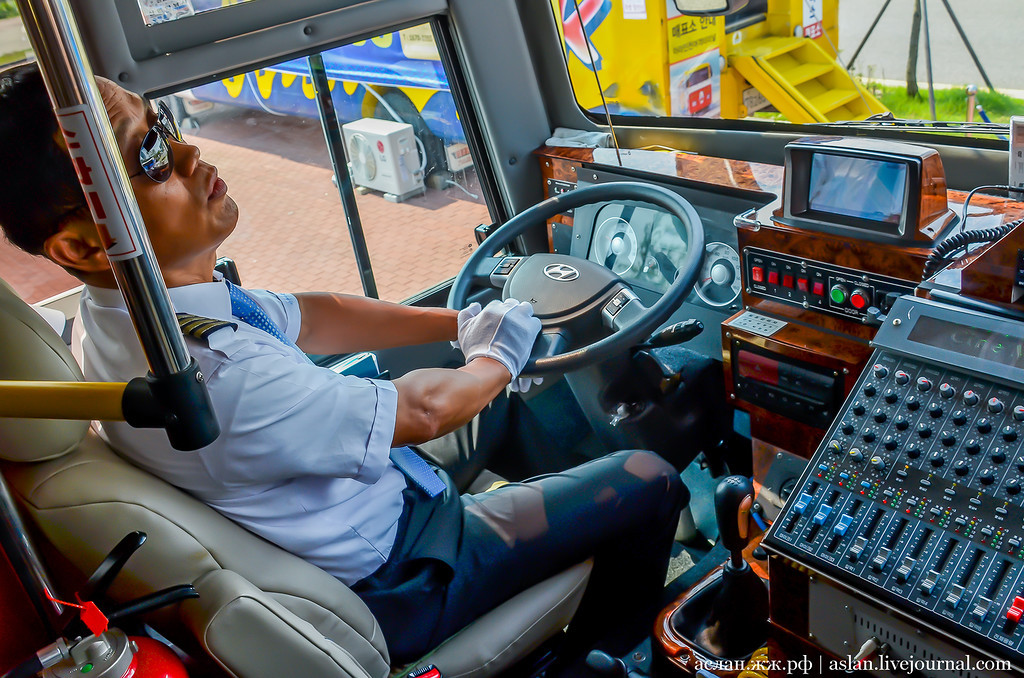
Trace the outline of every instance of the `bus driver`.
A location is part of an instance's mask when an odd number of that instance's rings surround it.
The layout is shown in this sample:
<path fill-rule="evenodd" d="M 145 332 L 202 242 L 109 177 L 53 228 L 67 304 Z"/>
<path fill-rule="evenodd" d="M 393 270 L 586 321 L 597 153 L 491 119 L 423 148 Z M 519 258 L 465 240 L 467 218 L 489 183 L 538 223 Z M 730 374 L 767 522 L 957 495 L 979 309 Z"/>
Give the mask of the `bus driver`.
<path fill-rule="evenodd" d="M 166 108 L 157 109 L 108 80 L 97 79 L 103 101 L 175 310 L 233 323 L 201 340 L 188 339 L 189 349 L 205 375 L 222 434 L 214 443 L 194 453 L 175 452 L 162 431 L 132 429 L 122 422 L 105 422 L 103 436 L 126 459 L 187 491 L 255 533 L 312 562 L 345 582 L 367 603 L 381 625 L 394 662 L 411 661 L 505 599 L 568 566 L 594 555 L 595 567 L 584 603 L 596 625 L 626 615 L 654 613 L 663 584 L 675 525 L 685 489 L 673 467 L 646 451 L 621 451 L 563 472 L 461 499 L 449 481 L 434 489 L 440 475 L 410 466 L 406 446 L 427 441 L 468 423 L 519 374 L 540 327 L 529 305 L 510 300 L 461 311 L 416 308 L 359 297 L 325 293 L 285 294 L 235 288 L 214 272 L 217 248 L 235 228 L 238 211 L 215 167 L 201 160 L 199 149 L 184 141 Z M 28 252 L 50 258 L 85 284 L 79 317 L 84 329 L 84 373 L 89 380 L 126 381 L 148 370 L 55 119 L 38 67 L 31 63 L 0 73 L 0 144 L 6 156 L 0 172 L 0 222 L 9 240 Z M 457 339 L 468 361 L 459 369 L 419 369 L 391 382 L 343 376 L 312 364 L 303 353 L 332 354 Z"/>

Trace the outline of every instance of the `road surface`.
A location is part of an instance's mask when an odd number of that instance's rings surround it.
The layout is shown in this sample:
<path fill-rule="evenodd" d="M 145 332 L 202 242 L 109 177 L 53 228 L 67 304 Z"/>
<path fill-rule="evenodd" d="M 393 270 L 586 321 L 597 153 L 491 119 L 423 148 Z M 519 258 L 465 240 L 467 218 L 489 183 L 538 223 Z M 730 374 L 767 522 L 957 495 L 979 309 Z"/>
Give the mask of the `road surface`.
<path fill-rule="evenodd" d="M 997 89 L 1024 90 L 1024 72 L 1018 54 L 1021 38 L 1024 33 L 1024 3 L 1020 0 L 949 0 L 949 4 L 964 30 L 989 77 Z M 875 79 L 905 81 L 908 45 L 914 0 L 892 0 L 854 65 L 855 72 Z M 926 0 L 931 39 L 934 82 L 959 86 L 973 83 L 983 88 L 984 82 L 962 42 L 941 0 Z M 886 0 L 839 0 L 840 59 L 846 65 Z M 924 42 L 922 37 L 918 67 L 918 82 L 923 89 L 927 83 Z"/>

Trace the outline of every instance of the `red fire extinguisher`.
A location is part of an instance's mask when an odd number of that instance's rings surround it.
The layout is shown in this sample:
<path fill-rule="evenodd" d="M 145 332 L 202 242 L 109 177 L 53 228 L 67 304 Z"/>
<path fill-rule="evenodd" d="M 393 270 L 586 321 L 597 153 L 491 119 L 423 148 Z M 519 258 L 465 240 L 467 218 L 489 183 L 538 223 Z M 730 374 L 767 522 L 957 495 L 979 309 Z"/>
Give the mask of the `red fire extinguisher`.
<path fill-rule="evenodd" d="M 162 643 L 146 637 L 128 635 L 120 629 L 111 627 L 110 622 L 147 612 L 198 595 L 191 585 L 171 587 L 111 609 L 110 614 L 104 614 L 93 600 L 102 597 L 127 560 L 147 540 L 143 532 L 134 532 L 124 538 L 108 555 L 76 596 L 78 603 L 59 601 L 64 605 L 78 610 L 78 615 L 64 627 L 62 638 L 42 649 L 0 678 L 30 678 L 37 675 L 46 678 L 188 678 L 184 664 L 172 650 Z"/>

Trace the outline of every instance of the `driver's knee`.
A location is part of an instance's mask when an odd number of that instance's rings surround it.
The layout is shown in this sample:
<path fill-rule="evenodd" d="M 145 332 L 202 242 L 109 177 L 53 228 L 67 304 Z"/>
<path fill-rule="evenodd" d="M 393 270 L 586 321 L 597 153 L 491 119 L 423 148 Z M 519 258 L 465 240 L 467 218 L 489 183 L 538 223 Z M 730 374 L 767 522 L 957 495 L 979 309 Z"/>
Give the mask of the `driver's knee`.
<path fill-rule="evenodd" d="M 654 452 L 643 450 L 623 450 L 607 455 L 603 459 L 619 468 L 624 478 L 641 481 L 624 484 L 631 495 L 629 501 L 649 506 L 656 519 L 674 523 L 677 519 L 679 511 L 689 503 L 690 496 L 688 490 L 675 467 Z"/>

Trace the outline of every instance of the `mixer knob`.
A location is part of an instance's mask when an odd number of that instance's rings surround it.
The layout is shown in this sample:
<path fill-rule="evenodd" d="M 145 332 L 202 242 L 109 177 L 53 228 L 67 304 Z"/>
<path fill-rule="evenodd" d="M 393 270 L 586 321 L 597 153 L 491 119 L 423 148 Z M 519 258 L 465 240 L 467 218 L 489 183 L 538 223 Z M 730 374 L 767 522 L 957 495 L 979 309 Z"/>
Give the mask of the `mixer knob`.
<path fill-rule="evenodd" d="M 1006 461 L 1005 449 L 997 447 L 991 451 L 990 456 L 991 460 L 996 464 L 1000 464 Z"/>
<path fill-rule="evenodd" d="M 932 435 L 933 431 L 926 423 L 920 423 L 917 428 L 917 434 L 923 439 L 927 439 Z"/>
<path fill-rule="evenodd" d="M 890 451 L 894 451 L 899 445 L 899 439 L 891 434 L 886 436 L 883 440 L 883 445 L 886 449 Z"/>
<path fill-rule="evenodd" d="M 873 419 L 878 423 L 883 423 L 887 420 L 888 416 L 886 412 L 882 409 L 878 409 L 874 411 Z"/>
<path fill-rule="evenodd" d="M 989 412 L 994 413 L 1000 413 L 1004 408 L 1004 403 L 999 399 L 994 397 L 987 400 L 987 408 Z"/>
<path fill-rule="evenodd" d="M 979 453 L 981 448 L 980 442 L 975 439 L 971 439 L 966 442 L 965 451 L 970 455 L 975 455 Z"/>
<path fill-rule="evenodd" d="M 841 427 L 841 430 L 844 435 L 850 435 L 854 432 L 855 428 L 852 424 L 848 422 L 844 422 Z"/>
<path fill-rule="evenodd" d="M 941 437 L 941 441 L 944 446 L 949 447 L 956 445 L 957 439 L 953 433 L 947 431 L 943 431 Z"/>
<path fill-rule="evenodd" d="M 879 456 L 873 456 L 870 461 L 871 466 L 878 472 L 882 472 L 885 470 L 886 466 L 885 460 Z"/>
<path fill-rule="evenodd" d="M 952 422 L 957 426 L 962 426 L 966 424 L 967 420 L 966 413 L 962 410 L 957 410 L 953 413 Z"/>
<path fill-rule="evenodd" d="M 991 469 L 985 469 L 980 473 L 978 477 L 980 481 L 983 485 L 989 485 L 993 483 L 995 479 L 993 473 Z"/>
<path fill-rule="evenodd" d="M 906 372 L 902 370 L 897 370 L 894 376 L 894 381 L 899 385 L 905 385 L 909 383 L 910 379 L 910 375 Z"/>
<path fill-rule="evenodd" d="M 962 477 L 967 475 L 969 471 L 970 467 L 965 460 L 959 460 L 953 465 L 954 473 L 958 476 Z"/>
<path fill-rule="evenodd" d="M 992 428 L 992 422 L 987 418 L 979 419 L 976 425 L 978 432 L 984 434 L 991 432 Z"/>
<path fill-rule="evenodd" d="M 857 416 L 862 416 L 866 412 L 866 408 L 864 404 L 858 401 L 859 402 L 855 402 L 852 408 L 853 413 Z"/>
<path fill-rule="evenodd" d="M 1004 426 L 1001 430 L 1001 435 L 1003 439 L 1007 442 L 1012 442 L 1016 440 L 1018 436 L 1017 430 L 1010 426 Z"/>
<path fill-rule="evenodd" d="M 888 368 L 881 364 L 875 364 L 873 367 L 873 373 L 876 378 L 880 379 L 884 379 L 888 374 Z"/>
<path fill-rule="evenodd" d="M 1024 473 L 1024 456 L 1022 456 L 1017 458 L 1016 463 L 1017 468 L 1020 472 Z"/>
<path fill-rule="evenodd" d="M 932 386 L 932 381 L 925 377 L 919 377 L 916 382 L 917 389 L 922 392 L 927 392 L 931 390 Z"/>
<path fill-rule="evenodd" d="M 940 468 L 945 462 L 944 457 L 938 452 L 934 452 L 929 458 L 929 462 L 932 466 L 936 468 Z"/>
<path fill-rule="evenodd" d="M 944 413 L 942 406 L 937 403 L 934 403 L 929 406 L 928 411 L 931 417 L 936 418 L 940 418 Z"/>
<path fill-rule="evenodd" d="M 870 443 L 874 442 L 876 438 L 876 433 L 872 430 L 867 430 L 863 432 L 862 437 L 865 442 Z"/>
<path fill-rule="evenodd" d="M 911 445 L 906 448 L 905 452 L 908 457 L 912 459 L 917 459 L 921 454 L 921 448 L 915 445 Z"/>
<path fill-rule="evenodd" d="M 1013 416 L 1016 421 L 1024 421 L 1024 406 L 1019 405 L 1014 407 L 1013 412 Z"/>
<path fill-rule="evenodd" d="M 883 395 L 885 402 L 891 404 L 896 403 L 899 398 L 899 394 L 894 388 L 889 388 L 885 390 Z"/>
<path fill-rule="evenodd" d="M 872 397 L 876 395 L 877 391 L 876 387 L 872 384 L 868 384 L 864 386 L 863 391 L 864 395 L 868 397 Z"/>
<path fill-rule="evenodd" d="M 978 394 L 972 390 L 968 390 L 963 393 L 963 400 L 966 405 L 971 406 L 975 405 L 979 402 L 980 398 Z"/>
<path fill-rule="evenodd" d="M 831 453 L 836 454 L 841 454 L 843 451 L 843 447 L 841 443 L 837 440 L 833 440 L 828 444 L 827 448 Z"/>
<path fill-rule="evenodd" d="M 912 395 L 907 397 L 905 403 L 907 408 L 912 411 L 915 411 L 920 408 L 921 404 L 920 400 L 916 396 Z"/>
<path fill-rule="evenodd" d="M 956 395 L 956 389 L 948 383 L 944 383 L 940 385 L 939 390 L 940 396 L 944 398 L 951 398 Z"/>
<path fill-rule="evenodd" d="M 909 422 L 906 417 L 902 415 L 898 415 L 894 420 L 894 424 L 896 429 L 901 431 L 906 430 L 909 426 Z"/>
<path fill-rule="evenodd" d="M 857 448 L 850 449 L 849 456 L 852 462 L 859 462 L 863 461 L 864 457 L 863 453 Z"/>
<path fill-rule="evenodd" d="M 1020 493 L 1021 489 L 1020 481 L 1016 478 L 1010 480 L 1005 483 L 1005 488 L 1008 494 L 1012 495 L 1016 495 Z"/>

